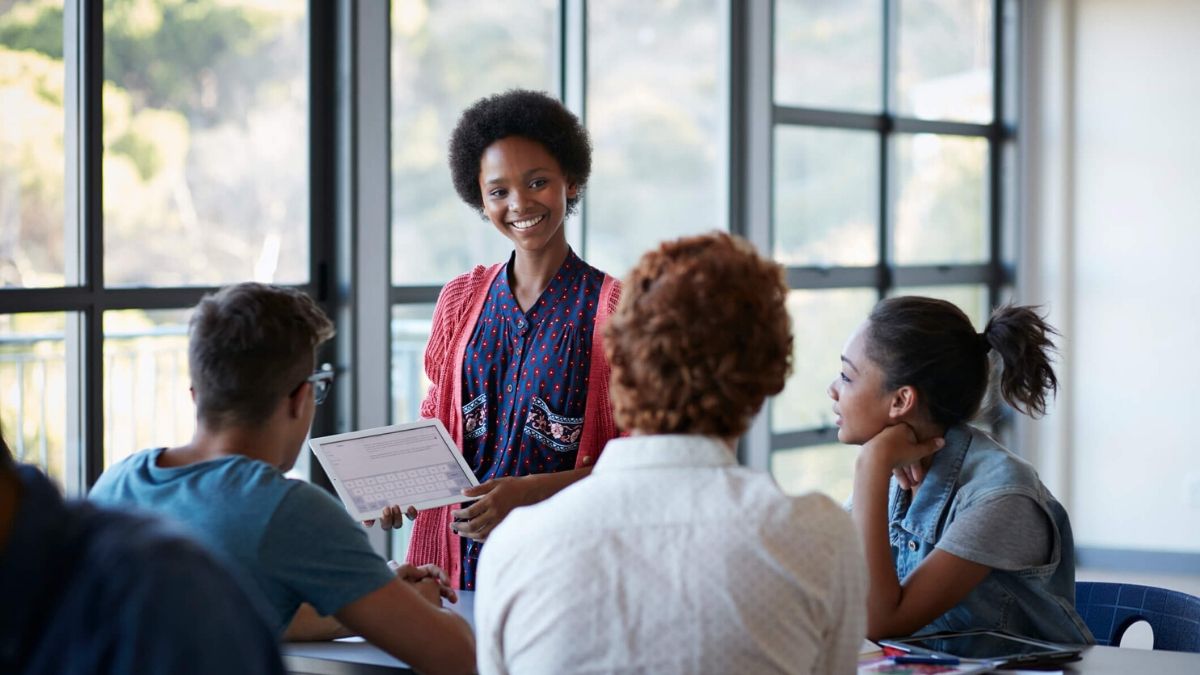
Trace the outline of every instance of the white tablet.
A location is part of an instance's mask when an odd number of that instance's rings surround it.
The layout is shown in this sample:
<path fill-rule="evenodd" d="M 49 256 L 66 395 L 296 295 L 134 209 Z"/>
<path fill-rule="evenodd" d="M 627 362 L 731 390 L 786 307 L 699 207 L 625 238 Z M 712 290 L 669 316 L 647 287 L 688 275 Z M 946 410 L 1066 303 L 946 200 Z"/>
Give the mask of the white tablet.
<path fill-rule="evenodd" d="M 462 489 L 478 485 L 478 481 L 441 422 L 434 419 L 310 439 L 309 444 L 349 512 L 358 520 L 379 519 L 384 508 L 390 506 L 415 507 L 419 510 L 470 501 L 462 495 Z"/>

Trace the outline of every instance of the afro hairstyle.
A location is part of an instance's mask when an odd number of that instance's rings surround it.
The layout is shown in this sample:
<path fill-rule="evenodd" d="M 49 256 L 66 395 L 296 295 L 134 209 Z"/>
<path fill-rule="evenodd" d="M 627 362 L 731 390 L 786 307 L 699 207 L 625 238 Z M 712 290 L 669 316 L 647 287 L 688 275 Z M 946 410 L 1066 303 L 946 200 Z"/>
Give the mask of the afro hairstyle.
<path fill-rule="evenodd" d="M 492 143 L 510 136 L 520 136 L 540 143 L 555 158 L 568 180 L 579 188 L 576 196 L 567 199 L 567 215 L 573 214 L 590 174 L 592 146 L 587 132 L 577 117 L 556 99 L 542 92 L 513 89 L 480 99 L 462 113 L 450 137 L 449 160 L 453 184 L 462 201 L 483 214 L 483 202 L 478 180 L 482 155 Z"/>

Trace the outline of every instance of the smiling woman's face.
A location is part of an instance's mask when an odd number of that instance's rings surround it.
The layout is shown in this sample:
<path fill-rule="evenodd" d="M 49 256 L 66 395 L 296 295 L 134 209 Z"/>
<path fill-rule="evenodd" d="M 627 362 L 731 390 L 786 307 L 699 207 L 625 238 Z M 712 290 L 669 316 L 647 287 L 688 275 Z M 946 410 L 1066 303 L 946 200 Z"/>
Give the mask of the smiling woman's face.
<path fill-rule="evenodd" d="M 512 242 L 518 252 L 538 252 L 548 248 L 567 247 L 563 225 L 567 200 L 576 196 L 578 187 L 570 182 L 555 159 L 542 144 L 521 136 L 510 136 L 492 143 L 483 153 L 480 163 L 479 182 L 485 214 L 497 230 Z"/>
<path fill-rule="evenodd" d="M 863 322 L 850 337 L 841 356 L 841 371 L 828 388 L 828 393 L 834 403 L 833 410 L 837 416 L 838 438 L 841 443 L 860 445 L 871 439 L 891 422 L 889 414 L 891 397 L 884 387 L 885 381 L 883 370 L 866 355 L 866 334 L 869 323 Z"/>

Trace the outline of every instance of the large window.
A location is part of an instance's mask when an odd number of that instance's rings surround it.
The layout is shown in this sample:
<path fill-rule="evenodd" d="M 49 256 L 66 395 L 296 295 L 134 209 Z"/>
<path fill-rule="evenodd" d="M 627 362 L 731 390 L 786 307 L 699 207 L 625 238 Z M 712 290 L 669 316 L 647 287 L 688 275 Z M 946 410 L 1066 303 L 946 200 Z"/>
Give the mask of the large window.
<path fill-rule="evenodd" d="M 194 426 L 186 359 L 186 309 L 215 286 L 249 279 L 309 287 L 319 260 L 310 255 L 308 8 L 305 0 L 224 2 L 217 0 L 104 1 L 8 0 L 0 3 L 0 421 L 20 459 L 43 466 L 70 493 L 82 492 L 104 468 L 142 447 L 186 442 Z"/>
<path fill-rule="evenodd" d="M 317 433 L 414 419 L 427 388 L 422 359 L 438 292 L 456 274 L 507 258 L 510 244 L 455 195 L 446 166 L 447 137 L 460 111 L 480 97 L 517 86 L 548 91 L 581 116 L 594 142 L 593 174 L 580 209 L 567 223 L 568 241 L 587 261 L 619 277 L 660 240 L 721 228 L 743 234 L 787 267 L 796 343 L 795 374 L 747 438 L 742 459 L 774 473 L 787 488 L 847 492 L 853 450 L 836 446 L 826 388 L 847 335 L 881 296 L 914 292 L 953 299 L 981 322 L 1011 280 L 1006 223 L 1013 222 L 1016 0 L 956 0 L 641 0 L 531 0 L 515 3 L 403 0 L 333 3 L 304 0 L 0 0 L 0 423 L 22 459 L 40 464 L 72 492 L 82 491 L 108 465 L 144 446 L 185 441 L 192 426 L 185 353 L 188 307 L 220 284 L 253 279 L 293 285 L 312 293 L 337 320 L 339 336 L 327 355 L 349 379 L 318 416 Z"/>
<path fill-rule="evenodd" d="M 849 495 L 854 451 L 837 445 L 827 387 L 835 375 L 843 343 L 880 297 L 901 294 L 921 294 L 949 299 L 965 309 L 981 330 L 989 308 L 997 303 L 1011 277 L 1002 250 L 1004 214 L 1013 208 L 1013 196 L 1002 176 L 1010 172 L 1014 131 L 1011 116 L 1012 34 L 1016 25 L 1016 2 L 980 0 L 858 0 L 837 3 L 812 0 L 774 0 L 772 62 L 770 121 L 771 208 L 768 244 L 775 258 L 787 265 L 795 332 L 795 371 L 786 388 L 770 405 L 769 464 L 779 483 L 790 490 L 821 489 L 843 500 Z"/>
<path fill-rule="evenodd" d="M 726 57 L 722 35 L 724 3 L 714 0 L 675 2 L 635 0 L 607 0 L 588 4 L 587 41 L 586 120 L 595 148 L 592 178 L 583 204 L 586 254 L 590 263 L 616 276 L 624 276 L 642 253 L 664 240 L 715 229 L 727 229 L 725 130 L 728 106 L 722 74 Z"/>

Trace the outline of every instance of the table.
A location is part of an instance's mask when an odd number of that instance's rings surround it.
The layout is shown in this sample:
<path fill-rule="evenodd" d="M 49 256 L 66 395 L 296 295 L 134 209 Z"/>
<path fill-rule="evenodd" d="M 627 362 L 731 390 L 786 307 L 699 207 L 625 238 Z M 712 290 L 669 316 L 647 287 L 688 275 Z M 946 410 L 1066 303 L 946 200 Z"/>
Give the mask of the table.
<path fill-rule="evenodd" d="M 284 664 L 288 672 L 298 675 L 390 675 L 414 673 L 407 665 L 360 639 L 353 638 L 330 642 L 284 643 L 282 647 Z M 1064 665 L 1061 670 L 1065 673 L 1085 673 L 1089 675 L 1200 675 L 1200 654 L 1097 646 L 1084 649 L 1081 661 Z M 474 626 L 474 592 L 459 591 L 460 601 L 450 607 Z"/>
<path fill-rule="evenodd" d="M 281 650 L 286 671 L 295 675 L 390 675 L 415 673 L 408 665 L 359 638 L 349 638 L 337 641 L 284 643 Z M 459 591 L 459 602 L 448 606 L 474 627 L 474 591 Z"/>

